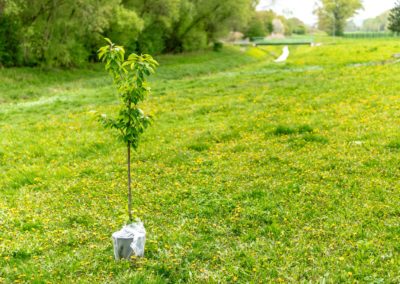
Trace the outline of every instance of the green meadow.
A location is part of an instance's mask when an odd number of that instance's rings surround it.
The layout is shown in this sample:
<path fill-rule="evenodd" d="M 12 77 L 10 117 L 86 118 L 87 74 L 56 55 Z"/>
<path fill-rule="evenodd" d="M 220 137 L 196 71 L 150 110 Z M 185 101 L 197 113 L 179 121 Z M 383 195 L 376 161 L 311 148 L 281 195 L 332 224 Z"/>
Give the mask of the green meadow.
<path fill-rule="evenodd" d="M 392 55 L 400 52 L 400 41 L 395 38 L 370 40 L 325 39 L 322 46 L 290 47 L 291 54 L 287 63 L 277 64 L 272 61 L 281 53 L 281 47 L 246 48 L 226 47 L 220 52 L 209 51 L 157 57 L 161 65 L 151 81 L 153 94 L 142 107 L 154 116 L 154 123 L 144 135 L 138 152 L 133 154 L 134 215 L 145 222 L 147 233 L 145 258 L 114 262 L 111 234 L 120 229 L 127 219 L 125 146 L 116 139 L 115 131 L 103 129 L 97 118 L 102 113 L 116 113 L 119 99 L 102 65 L 70 70 L 27 68 L 0 69 L 0 283 L 315 283 L 400 283 L 400 64 Z"/>

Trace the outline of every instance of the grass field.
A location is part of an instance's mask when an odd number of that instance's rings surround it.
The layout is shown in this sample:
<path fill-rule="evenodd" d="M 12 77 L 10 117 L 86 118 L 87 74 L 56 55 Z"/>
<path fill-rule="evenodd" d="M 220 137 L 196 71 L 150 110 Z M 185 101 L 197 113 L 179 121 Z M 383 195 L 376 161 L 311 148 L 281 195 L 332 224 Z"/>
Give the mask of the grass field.
<path fill-rule="evenodd" d="M 159 57 L 161 67 L 152 82 L 154 94 L 143 107 L 154 115 L 155 123 L 144 136 L 140 150 L 133 158 L 135 215 L 144 220 L 147 230 L 146 257 L 131 263 L 113 261 L 111 235 L 127 220 L 125 147 L 117 142 L 113 131 L 104 129 L 97 121 L 97 114 L 115 112 L 118 103 L 109 79 L 100 65 L 84 70 L 3 69 L 0 75 L 0 283 L 339 283 L 400 283 L 400 63 L 395 63 L 390 56 L 400 52 L 400 42 L 396 39 L 378 39 L 373 41 L 338 40 L 319 47 L 293 47 L 287 64 L 273 64 L 273 54 L 279 54 L 280 47 L 244 50 L 226 48 L 221 54 L 211 52 Z"/>

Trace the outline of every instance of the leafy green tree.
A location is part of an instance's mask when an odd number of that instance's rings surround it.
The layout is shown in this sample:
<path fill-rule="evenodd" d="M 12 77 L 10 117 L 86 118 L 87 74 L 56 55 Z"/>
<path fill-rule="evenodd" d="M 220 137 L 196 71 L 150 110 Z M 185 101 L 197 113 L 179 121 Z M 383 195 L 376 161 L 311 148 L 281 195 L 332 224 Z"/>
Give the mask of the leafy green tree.
<path fill-rule="evenodd" d="M 168 34 L 170 34 L 172 29 L 173 23 L 179 19 L 180 7 L 182 0 L 125 0 L 121 2 L 125 8 L 133 11 L 143 20 L 143 28 L 137 39 L 137 48 L 139 52 L 160 53 L 165 50 L 165 42 Z"/>
<path fill-rule="evenodd" d="M 269 35 L 273 30 L 273 26 L 272 21 L 278 16 L 271 10 L 267 10 L 269 11 L 258 11 L 254 12 L 244 31 L 245 36 L 249 38 L 255 37 L 259 37 Z"/>
<path fill-rule="evenodd" d="M 100 60 L 105 62 L 105 68 L 111 76 L 118 91 L 121 102 L 121 107 L 118 115 L 115 119 L 111 119 L 104 115 L 100 119 L 106 127 L 113 128 L 119 131 L 120 137 L 127 146 L 128 197 L 128 205 L 129 221 L 133 221 L 132 214 L 132 201 L 131 178 L 131 148 L 137 151 L 140 137 L 151 122 L 151 118 L 145 114 L 138 106 L 150 93 L 150 88 L 147 83 L 146 77 L 154 73 L 158 63 L 151 56 L 146 54 L 142 55 L 132 54 L 125 60 L 125 51 L 123 47 L 114 44 L 107 38 L 108 45 L 100 48 L 98 55 Z"/>
<path fill-rule="evenodd" d="M 245 26 L 250 18 L 255 8 L 256 1 L 252 0 L 205 0 L 201 1 L 195 0 L 181 0 L 178 18 L 173 21 L 170 31 L 166 37 L 166 46 L 165 51 L 170 52 L 179 52 L 190 49 L 198 49 L 206 47 L 210 43 L 217 41 L 218 38 L 226 34 L 231 30 L 241 25 Z"/>
<path fill-rule="evenodd" d="M 398 0 L 396 3 L 395 7 L 392 9 L 391 10 L 389 16 L 389 22 L 388 29 L 393 32 L 399 34 L 400 32 L 400 1 Z"/>
<path fill-rule="evenodd" d="M 307 33 L 307 25 L 299 19 L 294 17 L 292 18 L 287 19 L 288 33 L 289 34 L 294 34 L 303 35 Z"/>
<path fill-rule="evenodd" d="M 260 18 L 255 15 L 251 20 L 244 34 L 246 38 L 262 37 L 266 36 L 267 32 L 265 26 L 263 22 Z"/>
<path fill-rule="evenodd" d="M 113 38 L 117 42 L 121 43 L 127 50 L 131 52 L 136 51 L 138 47 L 137 44 L 138 38 L 141 32 L 143 31 L 144 23 L 143 19 L 140 18 L 135 11 L 128 9 L 123 6 L 116 6 L 113 10 L 113 16 L 110 20 L 109 27 L 105 33 L 108 38 Z"/>
<path fill-rule="evenodd" d="M 6 11 L 12 11 L 12 19 L 20 24 L 20 28 L 18 31 L 19 39 L 19 46 L 21 47 L 24 64 L 29 65 L 35 65 L 39 64 L 69 66 L 74 65 L 78 65 L 87 61 L 91 54 L 97 50 L 96 46 L 100 43 L 102 36 L 109 27 L 111 22 L 115 17 L 115 7 L 118 7 L 120 0 L 87 0 L 83 1 L 67 0 L 36 0 L 32 1 L 24 0 L 3 0 Z M 135 30 L 135 26 L 130 29 Z"/>
<path fill-rule="evenodd" d="M 363 8 L 362 2 L 359 0 L 320 0 L 318 8 L 314 12 L 318 17 L 318 25 L 320 29 L 325 31 L 329 34 L 337 36 L 343 35 L 347 20 L 356 14 L 357 11 Z"/>

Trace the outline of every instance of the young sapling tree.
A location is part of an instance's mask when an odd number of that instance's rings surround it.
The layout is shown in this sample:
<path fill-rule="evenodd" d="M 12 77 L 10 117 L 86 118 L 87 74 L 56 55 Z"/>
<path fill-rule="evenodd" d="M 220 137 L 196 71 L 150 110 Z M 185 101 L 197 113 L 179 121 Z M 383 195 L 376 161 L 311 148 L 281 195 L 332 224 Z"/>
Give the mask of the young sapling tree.
<path fill-rule="evenodd" d="M 126 60 L 124 47 L 113 44 L 111 40 L 106 38 L 108 45 L 100 48 L 98 52 L 99 59 L 105 63 L 105 68 L 111 76 L 118 92 L 121 103 L 121 106 L 117 116 L 112 119 L 103 114 L 100 119 L 104 126 L 118 130 L 120 137 L 127 147 L 127 165 L 128 187 L 128 214 L 130 224 L 133 220 L 132 213 L 131 165 L 131 149 L 137 150 L 139 145 L 139 139 L 145 130 L 151 123 L 151 117 L 146 115 L 139 107 L 140 102 L 144 101 L 146 97 L 150 94 L 150 88 L 146 80 L 147 77 L 154 73 L 158 63 L 153 57 L 147 54 L 142 55 L 130 54 Z"/>

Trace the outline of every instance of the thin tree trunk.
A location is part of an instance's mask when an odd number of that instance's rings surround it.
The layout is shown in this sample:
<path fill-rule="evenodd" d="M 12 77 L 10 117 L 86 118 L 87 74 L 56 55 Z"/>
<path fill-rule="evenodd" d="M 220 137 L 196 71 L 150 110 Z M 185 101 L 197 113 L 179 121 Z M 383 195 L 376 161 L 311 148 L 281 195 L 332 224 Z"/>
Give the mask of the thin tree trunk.
<path fill-rule="evenodd" d="M 128 176 L 128 208 L 129 220 L 131 223 L 133 219 L 132 216 L 132 200 L 131 181 L 131 164 L 130 159 L 131 145 L 129 141 L 128 144 L 128 150 L 127 148 L 128 153 L 127 158 Z"/>

